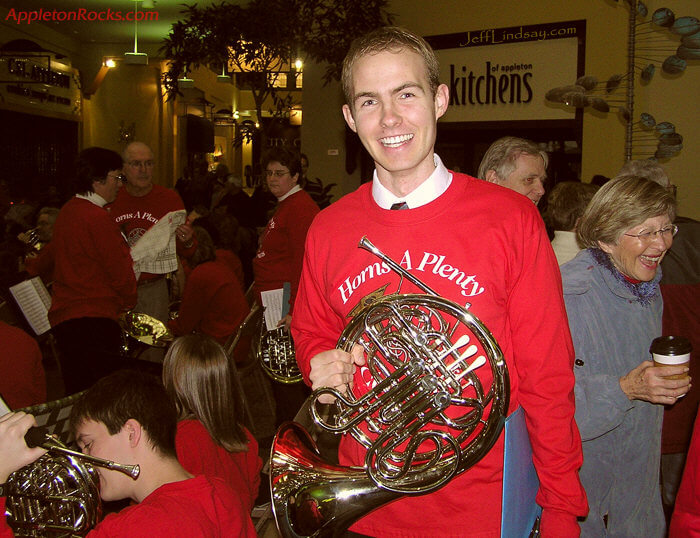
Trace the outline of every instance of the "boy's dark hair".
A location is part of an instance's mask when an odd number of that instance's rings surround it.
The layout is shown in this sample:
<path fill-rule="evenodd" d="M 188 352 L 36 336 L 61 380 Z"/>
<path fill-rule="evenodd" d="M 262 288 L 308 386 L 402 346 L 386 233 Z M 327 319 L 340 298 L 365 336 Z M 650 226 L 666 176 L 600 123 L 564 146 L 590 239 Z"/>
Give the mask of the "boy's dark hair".
<path fill-rule="evenodd" d="M 297 174 L 301 174 L 301 163 L 300 156 L 296 151 L 280 146 L 275 146 L 266 152 L 263 157 L 261 164 L 264 171 L 270 162 L 277 162 L 289 169 L 291 177 Z"/>
<path fill-rule="evenodd" d="M 105 148 L 97 147 L 90 147 L 80 152 L 77 159 L 75 167 L 74 192 L 80 194 L 86 194 L 93 191 L 93 181 L 103 181 L 106 179 L 108 172 L 115 170 L 121 170 L 123 166 L 122 157 L 116 152 Z"/>
<path fill-rule="evenodd" d="M 73 406 L 70 418 L 70 427 L 74 432 L 86 420 L 104 423 L 111 436 L 117 434 L 129 419 L 135 419 L 148 434 L 151 445 L 163 455 L 176 457 L 175 438 L 177 423 L 177 412 L 161 381 L 155 377 L 141 372 L 122 370 L 111 374 L 97 381 Z"/>

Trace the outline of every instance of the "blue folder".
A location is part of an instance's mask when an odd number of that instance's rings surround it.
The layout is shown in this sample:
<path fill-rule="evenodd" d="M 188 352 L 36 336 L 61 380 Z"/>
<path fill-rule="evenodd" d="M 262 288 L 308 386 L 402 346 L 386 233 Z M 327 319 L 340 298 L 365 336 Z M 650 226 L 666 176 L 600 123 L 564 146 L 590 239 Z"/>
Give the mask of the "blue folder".
<path fill-rule="evenodd" d="M 524 410 L 520 407 L 507 418 L 505 425 L 505 445 L 502 508 L 501 538 L 528 538 L 531 534 L 538 518 L 541 514 L 541 508 L 534 501 L 539 488 L 539 482 L 532 459 L 532 451 L 528 433 L 526 428 Z"/>

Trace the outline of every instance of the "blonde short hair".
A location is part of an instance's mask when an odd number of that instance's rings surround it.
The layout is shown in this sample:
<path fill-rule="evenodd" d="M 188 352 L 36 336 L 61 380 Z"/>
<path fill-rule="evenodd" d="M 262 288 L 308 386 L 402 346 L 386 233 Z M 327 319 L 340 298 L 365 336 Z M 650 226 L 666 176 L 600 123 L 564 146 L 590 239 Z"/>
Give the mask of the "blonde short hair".
<path fill-rule="evenodd" d="M 439 79 L 439 63 L 433 50 L 427 42 L 421 37 L 407 29 L 393 26 L 385 26 L 377 29 L 363 36 L 358 37 L 353 41 L 343 62 L 341 80 L 342 87 L 346 102 L 353 110 L 354 96 L 352 70 L 355 64 L 361 57 L 372 54 L 377 54 L 385 51 L 396 52 L 408 50 L 421 56 L 425 62 L 427 76 L 431 92 L 434 97 L 440 84 Z"/>
<path fill-rule="evenodd" d="M 580 220 L 577 229 L 577 240 L 582 248 L 599 248 L 599 243 L 617 244 L 621 235 L 631 228 L 642 223 L 647 219 L 666 214 L 671 221 L 675 218 L 676 202 L 672 194 L 658 183 L 634 175 L 616 176 L 602 187 L 593 197 Z"/>

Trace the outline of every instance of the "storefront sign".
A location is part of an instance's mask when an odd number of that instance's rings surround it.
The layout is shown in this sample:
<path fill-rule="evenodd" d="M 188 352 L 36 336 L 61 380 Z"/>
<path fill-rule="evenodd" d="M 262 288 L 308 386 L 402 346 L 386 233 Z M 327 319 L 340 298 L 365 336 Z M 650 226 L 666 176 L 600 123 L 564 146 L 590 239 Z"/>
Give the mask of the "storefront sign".
<path fill-rule="evenodd" d="M 57 113 L 78 118 L 81 112 L 81 101 L 77 70 L 51 60 L 49 55 L 33 55 L 27 57 L 15 56 L 0 57 L 0 99 L 7 108 L 19 107 L 23 109 L 34 109 L 38 113 Z"/>
<path fill-rule="evenodd" d="M 450 105 L 443 121 L 506 121 L 556 119 L 572 120 L 570 112 L 545 102 L 544 95 L 551 88 L 573 83 L 582 71 L 585 37 L 585 20 L 527 26 L 487 29 L 427 37 L 427 41 L 434 47 L 440 63 L 441 80 L 450 90 Z"/>

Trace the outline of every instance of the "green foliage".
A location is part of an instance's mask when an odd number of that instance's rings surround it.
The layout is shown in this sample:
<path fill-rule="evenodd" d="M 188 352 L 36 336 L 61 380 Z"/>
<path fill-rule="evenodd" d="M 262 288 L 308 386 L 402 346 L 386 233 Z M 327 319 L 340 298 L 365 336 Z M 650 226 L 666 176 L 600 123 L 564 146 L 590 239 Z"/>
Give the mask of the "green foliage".
<path fill-rule="evenodd" d="M 343 58 L 353 38 L 377 27 L 390 24 L 393 18 L 384 10 L 389 0 L 252 0 L 244 7 L 224 2 L 201 8 L 196 5 L 184 5 L 182 21 L 174 23 L 160 50 L 171 63 L 162 79 L 170 99 L 178 93 L 177 79 L 194 68 L 207 66 L 217 73 L 225 63 L 231 62 L 239 72 L 261 74 L 249 80 L 259 112 L 265 99 L 274 91 L 269 84 L 270 75 L 285 69 L 285 62 L 300 56 L 310 58 L 317 62 L 328 64 L 324 78 L 325 83 L 339 79 Z"/>

